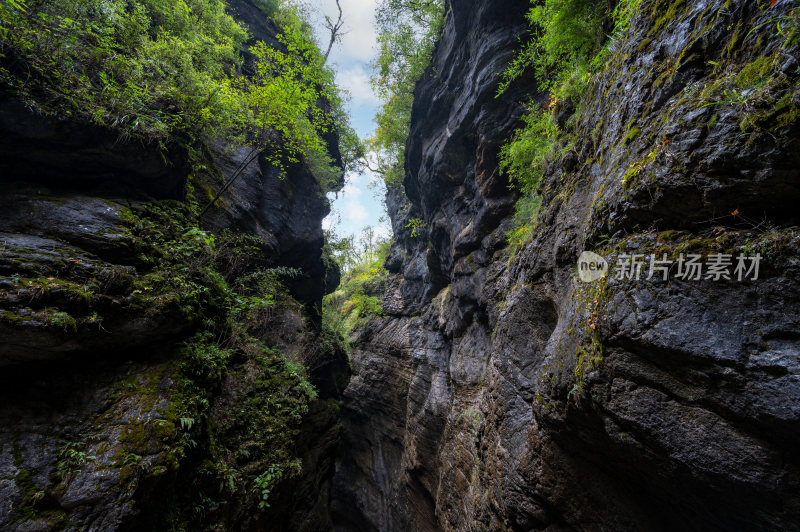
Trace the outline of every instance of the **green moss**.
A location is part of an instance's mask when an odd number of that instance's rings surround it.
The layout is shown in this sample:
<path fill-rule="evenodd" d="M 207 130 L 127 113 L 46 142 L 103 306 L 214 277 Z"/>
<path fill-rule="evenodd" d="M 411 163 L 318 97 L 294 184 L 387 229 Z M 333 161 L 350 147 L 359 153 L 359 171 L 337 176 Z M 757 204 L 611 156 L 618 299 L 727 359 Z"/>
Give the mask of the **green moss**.
<path fill-rule="evenodd" d="M 653 83 L 654 87 L 661 87 L 665 82 L 673 77 L 676 69 L 676 64 L 673 58 L 668 58 L 660 63 L 654 68 L 654 72 L 658 72 L 658 75 Z"/>
<path fill-rule="evenodd" d="M 637 138 L 641 130 L 637 127 L 631 127 L 628 131 L 623 140 L 623 146 L 628 144 Z"/>
<path fill-rule="evenodd" d="M 153 477 L 157 477 L 162 475 L 168 472 L 169 470 L 170 469 L 165 466 L 156 466 L 150 471 L 149 476 Z"/>
<path fill-rule="evenodd" d="M 734 81 L 736 87 L 743 89 L 751 88 L 756 85 L 762 83 L 768 79 L 774 73 L 773 59 L 768 57 L 761 57 L 744 66 L 739 72 Z"/>
<path fill-rule="evenodd" d="M 249 358 L 242 367 L 235 370 L 236 388 L 245 400 L 219 418 L 212 453 L 204 468 L 219 481 L 219 488 L 227 497 L 246 498 L 254 485 L 259 487 L 259 492 L 265 487 L 271 489 L 275 483 L 264 486 L 264 476 L 257 473 L 277 468 L 283 471 L 283 479 L 300 473 L 300 462 L 293 457 L 293 448 L 298 437 L 303 416 L 307 413 L 309 402 L 315 398 L 315 392 L 308 382 L 303 367 L 274 353 L 263 353 Z M 249 466 L 245 468 L 241 465 L 243 460 Z"/>
<path fill-rule="evenodd" d="M 800 121 L 800 107 L 794 103 L 796 94 L 794 95 L 787 93 L 778 101 L 773 110 L 773 115 L 775 118 L 779 127 L 789 126 Z"/>
<path fill-rule="evenodd" d="M 21 501 L 15 509 L 15 516 L 12 523 L 35 519 L 39 516 L 39 511 L 36 507 L 37 503 L 44 497 L 45 493 L 34 485 L 32 473 L 23 467 L 23 458 L 18 439 L 15 435 L 13 439 L 12 455 L 17 472 L 14 477 L 14 482 L 19 490 L 23 492 L 23 496 Z"/>
<path fill-rule="evenodd" d="M 36 507 L 37 503 L 44 497 L 45 492 L 39 489 L 34 485 L 32 475 L 28 470 L 20 468 L 14 480 L 18 488 L 23 491 L 23 495 L 22 499 L 16 508 L 15 516 L 13 522 L 17 522 L 36 519 L 39 515 L 39 511 Z"/>
<path fill-rule="evenodd" d="M 668 2 L 663 0 L 658 0 L 654 5 L 651 13 L 652 17 L 656 19 L 651 32 L 652 33 L 658 32 L 661 28 L 677 19 L 678 15 L 685 6 L 685 0 L 676 0 L 671 2 L 664 12 L 664 8 Z"/>
<path fill-rule="evenodd" d="M 797 244 L 798 233 L 794 228 L 782 229 L 768 225 L 763 232 L 755 234 L 747 233 L 741 248 L 746 255 L 752 256 L 759 252 L 765 259 L 773 261 L 784 255 L 793 256 L 795 252 L 793 244 Z"/>
<path fill-rule="evenodd" d="M 141 221 L 142 213 L 135 213 L 132 219 L 143 250 L 167 246 L 172 248 L 173 255 L 159 257 L 151 263 L 152 271 L 138 284 L 139 298 L 170 298 L 174 282 L 164 278 L 169 271 L 176 271 L 199 288 L 203 298 L 214 297 L 215 305 L 199 305 L 196 318 L 206 329 L 188 340 L 172 362 L 144 368 L 137 366 L 119 380 L 110 399 L 114 406 L 96 420 L 96 430 L 108 430 L 133 408 L 140 414 L 121 427 L 119 444 L 112 452 L 113 467 L 119 471 L 121 484 L 134 491 L 143 478 L 173 473 L 195 478 L 186 494 L 176 495 L 175 512 L 185 520 L 197 519 L 187 512 L 194 503 L 191 498 L 204 498 L 207 483 L 212 479 L 214 499 L 249 501 L 254 478 L 266 462 L 282 464 L 292 473 L 293 453 L 301 422 L 315 393 L 301 365 L 288 362 L 246 333 L 252 313 L 263 311 L 264 290 L 273 290 L 276 298 L 288 297 L 272 275 L 254 276 L 252 268 L 242 268 L 243 261 L 261 259 L 260 248 L 249 249 L 240 242 L 234 243 L 223 240 L 224 249 L 219 256 L 210 255 L 202 234 L 193 233 L 180 224 L 158 223 L 162 215 L 154 212 L 153 219 Z M 216 426 L 209 423 L 210 405 L 223 380 L 232 371 L 237 372 L 231 381 L 239 390 L 237 403 Z M 192 451 L 211 457 L 201 470 L 184 472 L 180 468 Z M 260 278 L 258 304 L 248 291 L 253 278 Z M 216 268 L 226 271 L 230 266 L 247 280 L 233 276 L 227 280 Z M 277 304 L 291 306 L 290 302 L 268 300 L 268 305 Z M 174 253 L 176 240 L 186 253 Z M 221 347 L 219 337 L 224 334 L 226 348 Z M 235 356 L 238 362 L 234 369 L 229 366 Z M 189 235 L 189 242 L 179 243 Z"/>
<path fill-rule="evenodd" d="M 605 118 L 602 116 L 596 122 L 590 134 L 593 142 L 595 149 L 600 146 L 602 138 L 602 134 L 604 125 Z"/>
<path fill-rule="evenodd" d="M 637 48 L 638 51 L 641 52 L 645 50 L 653 40 L 654 39 L 647 37 L 649 38 L 642 39 Z"/>
<path fill-rule="evenodd" d="M 747 231 L 740 231 L 715 229 L 704 233 L 697 234 L 681 231 L 670 230 L 659 233 L 641 233 L 617 242 L 613 249 L 619 252 L 625 252 L 629 245 L 635 244 L 636 253 L 641 253 L 646 255 L 653 254 L 659 257 L 666 254 L 668 259 L 677 260 L 681 254 L 697 254 L 706 256 L 718 253 L 729 254 L 736 254 L 741 251 L 746 240 Z M 614 251 L 605 251 L 606 255 L 612 255 Z"/>
<path fill-rule="evenodd" d="M 570 314 L 568 328 L 558 339 L 553 355 L 547 359 L 539 376 L 539 381 L 543 390 L 547 389 L 550 399 L 540 394 L 536 401 L 537 406 L 554 411 L 565 399 L 579 401 L 585 394 L 586 380 L 589 374 L 601 368 L 604 358 L 604 349 L 603 345 L 605 316 L 614 292 L 609 285 L 609 279 L 606 277 L 593 283 L 576 282 L 571 293 L 571 306 L 573 310 Z M 615 248 L 608 246 L 595 251 L 604 256 L 612 256 Z"/>
<path fill-rule="evenodd" d="M 45 301 L 53 295 L 67 300 L 68 304 L 74 307 L 87 308 L 97 297 L 99 289 L 94 281 L 90 280 L 84 284 L 80 284 L 50 276 L 51 277 L 18 278 L 16 284 L 17 293 L 24 291 L 29 294 L 31 303 L 35 301 Z"/>
<path fill-rule="evenodd" d="M 696 237 L 686 240 L 682 240 L 678 246 L 674 247 L 670 258 L 677 258 L 679 254 L 685 254 L 692 253 L 706 255 L 722 251 L 733 251 L 728 249 L 724 246 L 720 247 L 720 241 L 715 237 L 710 237 L 704 238 Z"/>
<path fill-rule="evenodd" d="M 735 58 L 739 50 L 738 47 L 739 41 L 742 37 L 743 27 L 743 22 L 738 22 L 725 49 L 725 53 L 724 55 L 728 58 Z"/>
<path fill-rule="evenodd" d="M 77 333 L 77 321 L 69 313 L 52 308 L 48 308 L 43 311 L 42 315 L 49 325 L 60 328 L 65 332 Z"/>
<path fill-rule="evenodd" d="M 167 470 L 177 471 L 186 454 L 188 442 L 178 427 L 180 416 L 188 415 L 187 396 L 195 393 L 200 394 L 208 406 L 208 391 L 199 389 L 195 391 L 180 373 L 173 362 L 147 368 L 135 367 L 117 383 L 110 397 L 113 407 L 95 421 L 95 430 L 107 432 L 116 424 L 119 417 L 125 416 L 133 404 L 138 415 L 121 427 L 119 442 L 114 449 L 111 459 L 112 467 L 118 469 L 120 484 L 128 489 L 134 489 L 140 478 L 162 473 Z M 146 465 L 142 464 L 142 456 L 151 456 Z"/>
<path fill-rule="evenodd" d="M 662 144 L 658 144 L 639 160 L 632 163 L 623 175 L 621 182 L 624 190 L 628 191 L 636 189 L 645 184 L 655 182 L 655 174 L 647 174 L 650 178 L 649 180 L 643 179 L 643 173 L 646 168 L 655 161 L 663 146 Z"/>
<path fill-rule="evenodd" d="M 17 325 L 23 321 L 22 317 L 16 313 L 12 311 L 4 309 L 0 309 L 0 320 L 8 324 Z"/>

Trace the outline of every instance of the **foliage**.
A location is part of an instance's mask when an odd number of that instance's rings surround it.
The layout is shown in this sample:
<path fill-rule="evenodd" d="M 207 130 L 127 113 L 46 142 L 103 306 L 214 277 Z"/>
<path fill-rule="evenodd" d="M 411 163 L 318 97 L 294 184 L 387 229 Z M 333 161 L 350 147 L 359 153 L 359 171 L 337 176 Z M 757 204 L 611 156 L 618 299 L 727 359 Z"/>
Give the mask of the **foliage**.
<path fill-rule="evenodd" d="M 374 254 L 387 240 L 378 234 L 373 226 L 364 226 L 357 241 L 355 235 L 339 236 L 333 229 L 325 230 L 324 255 L 337 264 L 342 271 L 346 272 L 364 260 L 365 256 Z"/>
<path fill-rule="evenodd" d="M 324 231 L 324 239 L 323 256 L 327 260 L 331 262 L 331 267 L 334 264 L 342 270 L 347 270 L 353 266 L 358 260 L 358 252 L 356 244 L 355 235 L 343 236 L 338 236 L 333 229 L 328 229 Z"/>
<path fill-rule="evenodd" d="M 268 499 L 272 488 L 277 482 L 283 478 L 285 473 L 283 465 L 279 464 L 270 464 L 270 466 L 260 475 L 255 479 L 256 488 L 260 490 L 261 500 L 258 506 L 263 509 L 269 507 Z M 291 473 L 297 474 L 300 470 L 300 463 L 298 459 L 290 463 Z"/>
<path fill-rule="evenodd" d="M 30 104 L 60 116 L 76 115 L 99 124 L 116 127 L 125 134 L 139 134 L 152 138 L 162 138 L 172 131 L 201 121 L 209 125 L 218 116 L 229 116 L 228 103 L 218 93 L 227 93 L 230 71 L 239 61 L 238 52 L 247 34 L 224 10 L 224 3 L 218 0 L 188 0 L 176 3 L 166 3 L 149 0 L 67 0 L 60 2 L 27 2 L 27 9 L 6 9 L 0 12 L 3 31 L 2 63 L 0 81 L 4 87 L 21 96 Z"/>
<path fill-rule="evenodd" d="M 500 149 L 500 169 L 511 176 L 513 185 L 520 191 L 520 197 L 515 206 L 514 228 L 509 233 L 508 240 L 513 252 L 525 243 L 531 236 L 541 202 L 538 192 L 538 187 L 548 164 L 562 156 L 572 148 L 572 142 L 563 140 L 563 133 L 556 123 L 551 112 L 537 107 L 532 107 L 527 114 L 523 116 L 523 126 L 515 132 L 510 141 Z"/>
<path fill-rule="evenodd" d="M 714 79 L 700 90 L 697 99 L 701 104 L 699 108 L 714 106 L 725 106 L 738 107 L 737 112 L 741 118 L 738 126 L 744 132 L 790 126 L 800 120 L 800 108 L 793 94 L 796 74 L 788 76 L 782 74 L 781 69 L 783 62 L 781 55 L 773 53 L 759 57 L 737 68 L 731 65 L 722 66 L 718 63 L 714 64 L 717 74 Z M 790 12 L 800 20 L 800 10 Z"/>
<path fill-rule="evenodd" d="M 326 296 L 323 301 L 321 320 L 321 332 L 320 336 L 321 348 L 321 352 L 326 353 L 346 352 L 350 350 L 349 338 L 351 330 L 348 320 L 348 316 L 341 312 L 341 307 L 337 305 L 330 296 Z"/>
<path fill-rule="evenodd" d="M 499 87 L 498 94 L 502 93 L 512 82 L 530 70 L 545 90 L 553 90 L 557 93 L 580 94 L 575 86 L 578 79 L 586 79 L 585 75 L 593 68 L 601 68 L 610 48 L 628 29 L 641 0 L 630 0 L 594 2 L 587 0 L 547 0 L 542 4 L 536 3 L 527 14 L 528 21 L 537 30 L 535 35 L 515 57 L 503 73 L 503 80 Z"/>
<path fill-rule="evenodd" d="M 77 332 L 77 322 L 69 313 L 53 309 L 45 309 L 44 314 L 48 324 L 59 328 L 66 332 L 70 332 L 74 333 Z"/>
<path fill-rule="evenodd" d="M 427 226 L 426 222 L 419 218 L 411 218 L 406 225 L 406 228 L 411 228 L 411 238 L 416 238 L 421 235 L 422 230 Z"/>
<path fill-rule="evenodd" d="M 84 450 L 86 445 L 85 442 L 64 442 L 58 453 L 57 469 L 62 478 L 68 478 L 78 473 L 90 462 L 96 461 L 97 457 L 88 453 Z"/>
<path fill-rule="evenodd" d="M 243 75 L 241 50 L 248 35 L 245 29 L 226 14 L 223 0 L 182 0 L 176 3 L 151 0 L 80 0 L 25 2 L 20 0 L 0 7 L 0 89 L 22 98 L 27 104 L 49 115 L 75 118 L 113 128 L 122 136 L 132 136 L 162 143 L 173 140 L 198 146 L 218 138 L 252 145 L 264 153 L 268 161 L 281 168 L 303 159 L 326 191 L 339 188 L 342 170 L 329 154 L 323 137 L 334 129 L 343 131 L 341 148 L 348 163 L 360 153 L 360 143 L 348 123 L 331 70 L 325 67 L 309 26 L 301 20 L 301 11 L 271 0 L 259 1 L 259 7 L 282 23 L 282 31 L 277 37 L 283 49 L 273 49 L 261 42 L 252 45 L 256 76 Z"/>
<path fill-rule="evenodd" d="M 198 501 L 249 501 L 255 506 L 266 508 L 266 498 L 282 478 L 289 478 L 300 471 L 300 462 L 294 453 L 303 418 L 316 395 L 305 368 L 299 361 L 291 360 L 267 344 L 267 332 L 275 329 L 276 309 L 297 309 L 282 281 L 299 276 L 297 269 L 270 266 L 263 242 L 256 237 L 227 230 L 213 236 L 199 229 L 188 207 L 174 202 L 156 202 L 144 206 L 130 215 L 129 222 L 137 239 L 137 247 L 152 274 L 172 281 L 150 289 L 154 298 L 163 297 L 163 291 L 179 285 L 182 296 L 193 298 L 192 312 L 199 330 L 184 343 L 175 374 L 170 374 L 177 391 L 166 410 L 160 426 L 131 426 L 124 434 L 125 452 L 120 452 L 116 462 L 123 470 L 130 471 L 140 467 L 136 456 L 144 455 L 150 437 L 164 438 L 171 446 L 169 466 L 178 468 L 179 459 L 199 449 L 207 458 L 187 482 L 187 507 Z M 211 403 L 223 384 L 240 390 L 236 405 L 210 423 Z M 190 519 L 196 524 L 205 523 L 214 515 L 210 507 L 194 505 Z M 258 471 L 269 471 L 270 463 L 283 474 L 260 476 Z M 139 394 L 156 384 L 134 384 Z"/>
<path fill-rule="evenodd" d="M 257 42 L 251 49 L 254 65 L 250 76 L 245 76 L 241 54 L 248 33 L 227 14 L 222 0 L 181 0 L 173 3 L 154 0 L 5 0 L 0 3 L 0 92 L 20 99 L 41 113 L 107 127 L 121 136 L 165 144 L 177 142 L 197 154 L 213 138 L 248 143 L 279 168 L 299 162 L 307 164 L 325 189 L 338 188 L 341 177 L 340 161 L 332 159 L 326 139 L 338 130 L 345 167 L 358 157 L 359 141 L 347 124 L 338 92 L 300 13 L 274 0 L 258 0 L 257 5 L 281 24 L 278 50 Z M 112 463 L 120 469 L 120 482 L 127 482 L 149 468 L 152 474 L 179 467 L 180 460 L 199 448 L 210 462 L 187 471 L 186 495 L 196 501 L 252 501 L 301 468 L 294 451 L 302 420 L 316 393 L 301 362 L 289 360 L 269 343 L 276 310 L 297 309 L 283 282 L 300 274 L 296 269 L 271 267 L 262 240 L 230 231 L 214 235 L 199 228 L 192 207 L 176 202 L 153 202 L 122 209 L 127 225 L 123 239 L 130 244 L 130 266 L 109 268 L 83 286 L 49 278 L 28 289 L 48 291 L 51 285 L 80 299 L 92 317 L 77 320 L 64 311 L 47 307 L 42 314 L 51 326 L 73 335 L 88 321 L 102 327 L 96 303 L 111 300 L 142 320 L 161 314 L 174 321 L 176 333 L 187 336 L 177 361 L 165 363 L 165 372 L 120 383 L 112 398 L 151 401 L 171 390 L 170 400 L 155 408 L 164 419 L 124 425 Z M 241 407 L 216 425 L 210 421 L 212 401 L 224 384 L 242 385 Z M 58 470 L 67 478 L 96 459 L 84 448 L 71 443 L 60 450 Z M 156 439 L 160 450 L 155 467 L 149 445 Z M 209 511 L 201 508 L 195 515 L 201 520 Z"/>
<path fill-rule="evenodd" d="M 215 342 L 213 334 L 209 331 L 204 331 L 199 333 L 187 344 L 181 364 L 181 369 L 184 374 L 192 379 L 195 383 L 204 387 L 212 387 L 220 385 L 225 374 L 228 362 L 232 355 L 232 350 L 222 348 Z"/>
<path fill-rule="evenodd" d="M 298 390 L 302 396 L 306 396 L 309 400 L 313 400 L 317 398 L 316 390 L 308 380 L 307 371 L 304 365 L 297 361 L 289 358 L 284 358 L 285 369 L 289 376 L 293 377 L 296 381 Z"/>
<path fill-rule="evenodd" d="M 383 103 L 382 109 L 376 116 L 377 128 L 374 136 L 368 140 L 368 147 L 374 153 L 377 170 L 383 177 L 387 185 L 396 185 L 402 183 L 405 145 L 409 132 L 411 110 L 415 85 L 429 65 L 435 43 L 442 31 L 445 19 L 445 4 L 443 0 L 382 0 L 377 11 L 379 55 L 373 66 L 375 72 L 371 81 Z"/>
<path fill-rule="evenodd" d="M 547 167 L 571 150 L 573 145 L 572 123 L 559 126 L 554 113 L 568 109 L 581 111 L 581 96 L 591 77 L 591 72 L 602 67 L 613 45 L 628 29 L 632 18 L 638 8 L 640 0 L 622 0 L 615 5 L 611 2 L 592 2 L 585 0 L 547 0 L 542 4 L 533 5 L 527 16 L 529 21 L 536 29 L 534 36 L 514 58 L 503 74 L 497 97 L 515 80 L 529 71 L 550 94 L 546 107 L 532 102 L 522 120 L 522 125 L 500 150 L 500 168 L 510 176 L 513 185 L 520 191 L 520 197 L 516 205 L 515 224 L 507 237 L 514 251 L 524 244 L 532 234 L 541 201 L 537 190 Z"/>
<path fill-rule="evenodd" d="M 573 319 L 579 320 L 577 324 L 571 323 L 570 332 L 576 334 L 578 338 L 577 358 L 571 376 L 566 376 L 567 382 L 572 381 L 573 385 L 567 394 L 567 399 L 580 399 L 585 394 L 585 383 L 588 375 L 599 367 L 603 360 L 604 353 L 601 338 L 601 329 L 603 317 L 607 310 L 609 295 L 608 279 L 606 278 L 599 282 L 591 284 L 581 284 L 572 295 L 578 309 Z"/>
<path fill-rule="evenodd" d="M 541 199 L 535 189 L 525 189 L 522 196 L 518 199 L 515 205 L 514 225 L 507 235 L 507 240 L 514 254 L 531 239 L 533 232 L 536 227 L 535 219 L 536 220 L 541 203 Z"/>
<path fill-rule="evenodd" d="M 227 500 L 244 500 L 252 497 L 260 509 L 269 508 L 268 497 L 280 480 L 290 478 L 301 472 L 301 462 L 295 455 L 296 441 L 300 433 L 300 427 L 309 405 L 316 397 L 316 392 L 307 380 L 306 371 L 302 365 L 277 354 L 249 358 L 244 370 L 238 370 L 235 377 L 248 381 L 246 396 L 223 418 L 218 420 L 218 434 L 211 448 L 212 452 L 206 471 L 207 480 L 202 490 L 209 497 L 224 495 Z"/>
<path fill-rule="evenodd" d="M 533 105 L 526 115 L 522 116 L 523 126 L 514 133 L 511 140 L 501 148 L 500 159 L 500 168 L 514 177 L 517 185 L 524 190 L 535 190 L 542 178 L 548 161 L 552 159 L 553 151 L 562 132 L 555 122 L 551 113 Z"/>
<path fill-rule="evenodd" d="M 253 0 L 254 5 L 260 9 L 263 13 L 269 17 L 274 17 L 278 13 L 281 8 L 281 0 Z"/>
<path fill-rule="evenodd" d="M 767 25 L 774 26 L 777 35 L 783 39 L 780 49 L 788 49 L 800 43 L 800 9 L 793 9 L 786 14 L 772 18 L 753 27 L 748 33 L 745 38 L 761 27 Z M 770 8 L 776 3 L 772 2 Z"/>
<path fill-rule="evenodd" d="M 604 15 L 609 9 L 608 2 L 593 2 L 589 0 L 547 0 L 541 5 L 535 5 L 527 14 L 528 21 L 538 30 L 538 35 L 529 41 L 504 72 L 504 80 L 500 87 L 501 93 L 515 79 L 528 69 L 532 67 L 534 76 L 544 84 L 543 88 L 548 89 L 557 84 L 558 77 L 576 68 L 585 67 L 587 60 L 591 58 L 605 38 L 603 29 Z"/>
<path fill-rule="evenodd" d="M 479 428 L 483 420 L 483 416 L 481 412 L 473 408 L 468 408 L 463 411 L 455 418 L 454 425 L 457 426 L 462 426 L 469 429 L 475 429 Z"/>
<path fill-rule="evenodd" d="M 317 105 L 322 98 L 336 108 L 342 105 L 333 81 L 333 71 L 324 67 L 324 61 L 310 34 L 299 19 L 295 18 L 283 27 L 283 33 L 277 36 L 278 41 L 285 47 L 285 51 L 269 47 L 263 42 L 256 43 L 250 50 L 256 58 L 256 74 L 254 79 L 239 77 L 234 84 L 240 88 L 248 109 L 252 109 L 253 119 L 250 134 L 260 138 L 261 146 L 268 160 L 280 168 L 304 160 L 325 190 L 334 190 L 341 179 L 341 169 L 335 168 L 322 136 L 335 129 L 334 115 Z"/>
<path fill-rule="evenodd" d="M 392 241 L 383 241 L 373 250 L 367 250 L 358 255 L 353 264 L 345 270 L 340 284 L 337 290 L 323 299 L 323 327 L 329 331 L 331 341 L 339 342 L 346 347 L 346 343 L 352 329 L 362 320 L 383 314 L 380 299 L 383 293 L 385 281 L 388 274 L 383 265 L 388 255 Z"/>

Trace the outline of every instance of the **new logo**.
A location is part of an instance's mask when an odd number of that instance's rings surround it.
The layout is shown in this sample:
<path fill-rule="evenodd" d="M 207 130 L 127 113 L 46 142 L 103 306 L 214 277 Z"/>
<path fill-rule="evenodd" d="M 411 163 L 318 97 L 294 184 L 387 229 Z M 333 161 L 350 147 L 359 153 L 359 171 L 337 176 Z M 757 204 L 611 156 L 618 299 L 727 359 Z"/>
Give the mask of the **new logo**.
<path fill-rule="evenodd" d="M 588 251 L 584 251 L 580 256 L 578 262 L 578 270 L 579 278 L 584 282 L 592 282 L 600 279 L 609 274 L 609 264 L 603 257 L 595 253 Z"/>

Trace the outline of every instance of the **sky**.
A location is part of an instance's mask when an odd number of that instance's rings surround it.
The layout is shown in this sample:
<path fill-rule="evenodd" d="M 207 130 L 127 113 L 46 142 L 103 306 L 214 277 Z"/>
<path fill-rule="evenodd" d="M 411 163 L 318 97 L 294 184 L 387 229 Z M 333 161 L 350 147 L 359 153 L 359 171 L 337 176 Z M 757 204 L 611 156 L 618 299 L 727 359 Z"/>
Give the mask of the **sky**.
<path fill-rule="evenodd" d="M 371 136 L 375 128 L 374 117 L 381 105 L 370 85 L 370 63 L 377 55 L 377 33 L 374 18 L 377 0 L 340 0 L 344 21 L 342 41 L 334 45 L 327 63 L 335 69 L 337 85 L 351 94 L 348 106 L 352 125 L 362 139 Z M 333 227 L 339 236 L 359 235 L 364 227 L 369 225 L 377 229 L 380 234 L 388 236 L 391 232 L 387 221 L 380 221 L 385 215 L 382 182 L 368 171 L 362 175 L 354 174 L 346 175 L 346 185 L 337 197 L 331 193 L 332 213 L 322 224 L 326 229 Z M 324 51 L 329 40 L 329 33 L 324 27 L 324 15 L 328 15 L 335 21 L 338 15 L 335 0 L 310 0 L 317 39 Z"/>

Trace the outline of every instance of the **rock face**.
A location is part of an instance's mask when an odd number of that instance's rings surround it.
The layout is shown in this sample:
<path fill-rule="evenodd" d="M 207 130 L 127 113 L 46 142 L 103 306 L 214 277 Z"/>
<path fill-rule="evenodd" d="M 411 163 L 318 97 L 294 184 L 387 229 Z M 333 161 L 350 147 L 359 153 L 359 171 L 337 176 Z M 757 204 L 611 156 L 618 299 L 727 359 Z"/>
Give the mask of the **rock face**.
<path fill-rule="evenodd" d="M 345 353 L 320 354 L 318 306 L 331 273 L 323 266 L 321 221 L 330 210 L 322 190 L 307 168 L 298 164 L 282 179 L 257 157 L 198 223 L 222 241 L 226 228 L 248 236 L 257 244 L 255 260 L 238 257 L 232 268 L 257 275 L 265 267 L 284 266 L 303 271 L 288 297 L 259 322 L 243 324 L 254 340 L 253 353 L 234 352 L 224 373 L 206 372 L 189 382 L 185 342 L 217 315 L 220 278 L 198 281 L 196 268 L 203 259 L 191 235 L 198 225 L 180 202 L 187 196 L 201 204 L 208 201 L 245 158 L 249 150 L 220 145 L 209 147 L 216 167 L 205 175 L 189 175 L 188 158 L 182 148 L 119 140 L 114 132 L 71 121 L 37 116 L 7 95 L 0 95 L 0 342 L 0 530 L 166 530 L 198 526 L 234 529 L 316 530 L 330 528 L 327 503 L 339 433 L 337 399 L 346 382 L 348 370 Z M 252 479 L 268 466 L 256 456 L 274 435 L 253 433 L 250 429 L 278 417 L 270 393 L 290 389 L 293 381 L 268 381 L 286 373 L 282 357 L 306 363 L 318 393 L 305 416 L 291 412 L 299 433 L 295 454 L 305 466 L 296 477 L 271 487 L 270 510 L 261 512 Z M 256 37 L 274 44 L 275 27 L 262 23 L 252 31 Z M 256 20 L 251 2 L 233 2 L 232 9 Z M 221 448 L 234 448 L 237 456 L 211 463 Z M 188 260 L 191 273 L 162 266 Z M 215 480 L 224 464 L 232 466 L 224 483 Z M 337 138 L 330 139 L 332 157 L 338 157 Z"/>
<path fill-rule="evenodd" d="M 391 273 L 384 302 L 385 317 L 373 319 L 360 329 L 352 359 L 354 373 L 343 402 L 343 443 L 334 484 L 333 517 L 338 530 L 557 530 L 796 529 L 800 516 L 800 463 L 794 452 L 800 438 L 800 295 L 796 204 L 800 198 L 798 49 L 775 22 L 798 24 L 789 3 L 643 1 L 626 37 L 613 48 L 608 68 L 593 77 L 578 115 L 574 148 L 545 171 L 539 224 L 530 242 L 514 253 L 504 247 L 514 196 L 497 170 L 497 149 L 510 135 L 526 98 L 543 101 L 534 84 L 514 87 L 515 95 L 494 99 L 496 78 L 516 46 L 527 2 L 486 3 L 455 0 L 428 76 L 418 84 L 407 152 L 406 194 L 391 189 L 387 196 L 396 239 L 386 266 Z M 576 261 L 583 250 L 594 250 L 613 261 L 622 254 L 762 254 L 758 280 L 645 280 L 607 278 L 590 284 L 577 280 Z M 723 96 L 728 85 L 755 96 L 743 103 Z M 427 224 L 422 236 L 413 237 L 407 223 L 421 217 Z"/>
<path fill-rule="evenodd" d="M 145 194 L 158 199 L 182 199 L 184 195 L 184 183 L 187 170 L 187 153 L 174 145 L 169 145 L 164 153 L 156 143 L 118 142 L 118 134 L 105 128 L 56 119 L 32 112 L 16 99 L 0 94 L 0 181 L 5 185 L 8 181 L 19 180 L 53 186 L 68 190 L 79 191 L 91 188 L 111 194 L 123 192 L 130 197 Z"/>
<path fill-rule="evenodd" d="M 35 181 L 37 175 L 18 175 L 19 181 L 6 180 L 0 199 L 0 335 L 0 381 L 2 389 L 0 416 L 0 528 L 12 530 L 100 530 L 160 528 L 166 520 L 183 521 L 174 510 L 187 504 L 174 495 L 191 489 L 191 474 L 203 460 L 205 429 L 182 430 L 175 416 L 186 404 L 180 376 L 180 347 L 200 326 L 209 301 L 188 296 L 180 284 L 169 284 L 170 273 L 143 261 L 149 253 L 142 249 L 135 215 L 147 207 L 146 190 L 134 191 L 135 176 L 129 175 L 124 189 L 84 172 L 83 191 L 79 180 L 66 189 Z M 259 337 L 289 358 L 310 362 L 312 382 L 319 386 L 319 397 L 304 420 L 299 452 L 306 472 L 274 493 L 271 514 L 260 516 L 289 530 L 324 528 L 328 518 L 326 501 L 338 439 L 336 400 L 348 372 L 345 354 L 316 359 L 318 321 L 299 305 L 261 324 Z M 320 190 L 308 184 L 291 193 L 292 178 L 271 180 L 256 172 L 243 176 L 240 183 L 208 216 L 211 229 L 236 228 L 264 240 L 263 265 L 284 265 L 305 269 L 305 300 L 309 305 L 321 298 L 325 281 L 320 258 L 322 217 L 328 212 Z M 211 426 L 220 441 L 237 441 L 242 426 L 225 427 L 258 393 L 258 366 L 234 361 L 228 369 L 228 377 L 211 396 Z M 229 526 L 258 529 L 260 520 L 241 520 L 248 507 L 243 503 L 220 519 Z M 184 432 L 202 443 L 197 451 L 185 453 L 178 441 Z M 239 212 L 253 224 L 223 222 L 229 212 Z M 242 199 L 241 190 L 250 191 L 260 199 L 257 207 Z M 175 167 L 159 167 L 158 172 L 171 176 Z M 307 217 L 302 221 L 288 222 L 298 211 Z"/>
<path fill-rule="evenodd" d="M 299 301 L 311 306 L 323 298 L 327 283 L 319 283 L 318 279 L 325 279 L 327 272 L 322 260 L 323 233 L 320 221 L 331 211 L 328 200 L 311 172 L 304 165 L 294 165 L 284 177 L 261 157 L 253 158 L 249 147 L 230 152 L 219 147 L 216 156 L 218 173 L 205 175 L 199 181 L 201 187 L 209 191 L 219 190 L 226 181 L 219 176 L 232 176 L 242 164 L 243 170 L 221 198 L 212 204 L 203 217 L 204 225 L 215 231 L 230 228 L 258 236 L 266 245 L 266 253 L 272 265 L 290 267 L 302 270 L 302 276 L 290 282 L 293 294 Z M 338 155 L 338 147 L 331 151 Z M 206 204 L 210 203 L 210 198 L 205 198 Z"/>

